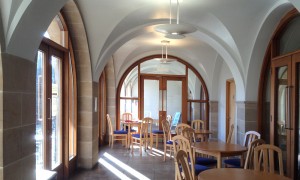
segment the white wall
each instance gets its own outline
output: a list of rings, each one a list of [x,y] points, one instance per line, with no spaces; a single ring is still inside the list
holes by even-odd
[[[229,79],[233,78],[232,74],[229,69],[227,65],[224,61],[220,62],[222,63],[220,71],[218,85],[219,83],[218,94],[218,111],[219,109],[218,118],[218,139],[224,141],[226,141],[226,80]]]

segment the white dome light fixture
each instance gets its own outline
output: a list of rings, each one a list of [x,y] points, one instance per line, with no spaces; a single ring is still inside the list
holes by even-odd
[[[186,36],[183,34],[187,34],[195,32],[197,29],[197,28],[191,25],[184,24],[179,24],[179,0],[177,0],[177,4],[176,19],[176,25],[174,22],[172,25],[172,0],[170,0],[170,11],[169,24],[166,24],[158,25],[155,27],[155,31],[165,34],[165,37],[171,39],[182,39]]]
[[[162,46],[162,53],[161,58],[155,58],[155,60],[159,60],[161,62],[159,63],[166,64],[167,64],[171,62],[176,61],[176,59],[170,58],[168,56],[168,48],[170,41],[166,40],[162,40],[161,42]]]

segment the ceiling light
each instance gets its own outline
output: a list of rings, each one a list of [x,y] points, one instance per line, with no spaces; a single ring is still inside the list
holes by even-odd
[[[170,41],[166,40],[162,40],[161,42],[162,46],[162,53],[161,58],[155,58],[155,60],[159,60],[161,62],[159,63],[165,64],[175,61],[176,61],[176,59],[170,58],[168,56],[168,48]]]
[[[179,24],[179,0],[177,0],[177,4],[176,19],[176,23],[172,23],[172,0],[170,0],[170,11],[169,24],[166,24],[158,25],[155,27],[155,31],[165,34],[165,37],[171,39],[181,39],[185,37],[184,34],[186,34],[194,32],[198,29],[197,28],[191,25],[185,24]]]

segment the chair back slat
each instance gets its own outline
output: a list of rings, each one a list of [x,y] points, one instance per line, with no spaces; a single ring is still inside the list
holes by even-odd
[[[126,112],[122,114],[122,118],[121,118],[123,121],[128,120],[133,120],[132,115],[131,113]]]
[[[234,130],[234,125],[233,123],[230,127],[230,128],[227,138],[226,143],[230,143],[231,142],[231,138]]]
[[[273,173],[275,173],[275,161],[274,156],[276,152],[277,156],[276,160],[278,160],[279,174],[283,176],[284,176],[283,167],[282,150],[276,146],[268,144],[263,144],[254,148],[254,170],[257,171],[261,171],[262,167],[264,172]]]
[[[190,142],[188,139],[181,135],[177,135],[172,138],[173,140],[173,145],[175,154],[180,150],[182,150],[186,152],[190,160],[191,166],[191,167],[195,167],[194,166],[195,163],[193,154]],[[194,176],[195,172],[195,168],[191,168],[192,169],[192,173]]]
[[[175,129],[176,134],[178,135],[182,135],[182,131],[184,128],[191,127],[191,126],[187,124],[181,123],[182,124],[178,124]]]
[[[195,130],[193,128],[189,127],[185,128],[182,130],[182,135],[189,140],[191,144],[195,142],[196,142],[195,134]]]
[[[205,122],[202,120],[193,120],[191,124],[191,127],[196,130],[206,129],[205,128]]]
[[[165,142],[172,140],[171,139],[170,124],[167,120],[162,120],[162,125],[164,134],[164,138]]]
[[[248,131],[245,133],[244,144],[242,144],[246,147],[247,147],[251,144],[250,143],[257,139],[260,139],[261,137],[260,133],[259,133],[255,131]]]
[[[180,180],[193,180],[193,175],[190,167],[188,161],[188,156],[186,152],[182,150],[179,150],[176,154],[176,156],[174,160],[175,163],[176,175],[175,179],[176,178]],[[182,169],[182,174],[180,170],[180,169]]]
[[[252,142],[250,144],[248,148],[248,149],[245,162],[244,167],[244,169],[254,169],[254,148],[260,145],[265,144],[265,141],[261,139],[257,139]]]
[[[109,129],[109,134],[112,135],[113,133],[113,131],[111,119],[109,115],[110,114],[107,114],[107,118]]]

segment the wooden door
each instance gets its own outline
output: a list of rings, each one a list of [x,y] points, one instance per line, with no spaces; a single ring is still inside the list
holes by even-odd
[[[232,79],[226,81],[226,140],[229,133],[230,128],[232,124],[235,124],[235,118],[236,102],[235,98],[236,90],[235,81]],[[231,142],[234,143],[235,141],[235,133],[233,133],[231,138]],[[233,131],[236,132],[236,130]]]
[[[300,53],[296,53],[282,57],[272,59],[271,70],[271,116],[270,139],[271,143],[276,145],[283,151],[284,171],[286,176],[294,178],[299,177],[298,173],[300,164],[298,158],[299,154],[299,86],[299,82],[300,76],[299,71],[300,63]]]

